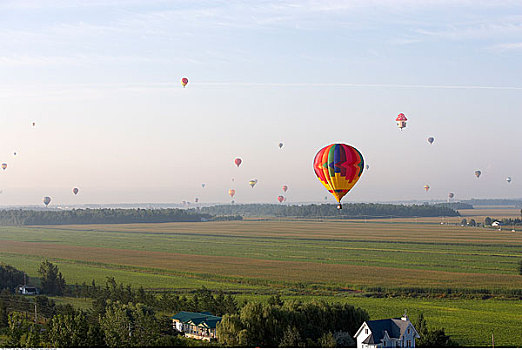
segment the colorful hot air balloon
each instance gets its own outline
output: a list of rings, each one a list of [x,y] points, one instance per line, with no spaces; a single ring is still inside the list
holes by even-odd
[[[425,185],[424,188],[426,192],[429,191],[430,187],[429,185]]]
[[[73,191],[74,195],[77,195],[79,191],[80,190],[76,187],[72,189],[74,190]]]
[[[431,144],[434,142],[434,137],[428,137],[427,141]]]
[[[454,193],[450,192],[448,195],[449,200],[450,199],[454,198],[455,194],[454,196]]]
[[[506,180],[509,184],[512,180],[511,177],[507,177]]]
[[[281,149],[283,147],[283,143],[281,143],[283,142],[279,143],[279,148]]]
[[[400,113],[396,119],[397,125],[401,130],[406,127],[406,123],[407,119],[405,115],[402,113]]]
[[[281,195],[280,194],[277,198],[277,200],[280,202],[278,203],[282,203],[285,199],[285,197]]]
[[[249,181],[249,185],[253,188],[257,183],[258,181],[257,179],[253,179]]]
[[[2,163],[1,166],[2,169],[5,170],[6,170],[7,166],[7,163]]]
[[[228,193],[230,197],[234,197],[235,193],[235,190],[233,189],[229,189]]]
[[[481,175],[481,172],[482,171],[478,170],[474,172],[475,175],[478,179]]]
[[[235,165],[238,167],[241,165],[242,161],[240,158],[236,158],[234,161]]]
[[[188,81],[189,83],[188,78],[184,77],[181,79],[181,83],[184,88],[188,83]]]
[[[43,202],[45,205],[47,207],[51,201],[51,197],[46,196],[46,197],[43,198]]]
[[[314,170],[316,175],[329,192],[335,197],[339,204],[337,209],[342,209],[341,200],[353,187],[357,182],[362,174],[364,167],[364,160],[362,154],[354,147],[344,144],[332,144],[321,149],[316,155],[314,159]]]
[[[287,185],[283,185],[282,188],[284,192],[287,192],[288,188],[288,186]]]

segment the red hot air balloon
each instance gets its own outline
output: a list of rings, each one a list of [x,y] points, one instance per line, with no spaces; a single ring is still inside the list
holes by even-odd
[[[184,88],[188,83],[189,82],[188,78],[184,77],[181,79],[181,83]]]
[[[283,185],[282,188],[284,192],[287,192],[288,188],[288,186],[287,185]]]
[[[326,188],[335,198],[338,202],[338,209],[342,209],[341,200],[354,186],[361,176],[364,169],[364,160],[362,154],[354,147],[344,144],[332,144],[319,150],[314,159],[313,163],[315,174]]]
[[[235,193],[235,190],[233,189],[229,189],[228,193],[230,197],[234,197]]]
[[[234,161],[235,165],[238,167],[241,165],[242,161],[240,158],[236,158]]]
[[[280,202],[278,203],[282,203],[285,199],[285,197],[281,195],[277,197],[277,200]]]
[[[405,115],[402,113],[400,113],[396,119],[397,125],[401,130],[406,127],[406,123],[407,119]]]
[[[80,190],[76,187],[72,189],[74,190],[73,191],[74,195],[77,195],[79,191]]]

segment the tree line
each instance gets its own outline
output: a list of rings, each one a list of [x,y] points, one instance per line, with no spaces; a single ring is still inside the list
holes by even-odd
[[[336,206],[331,204],[291,205],[263,204],[219,205],[208,207],[202,207],[199,212],[214,215],[227,215],[256,216],[264,216],[314,218],[331,217],[346,219],[361,218],[398,217],[438,217],[443,216],[450,217],[459,216],[459,213],[453,209],[445,205],[439,205],[435,206],[427,205],[400,205],[386,204],[364,203],[343,204],[343,210],[338,210]]]
[[[170,209],[78,209],[58,211],[34,210],[23,210],[0,210],[0,225],[45,225],[80,224],[114,224],[137,223],[189,222],[196,222],[212,220],[214,216],[203,213],[199,213],[194,210]]]

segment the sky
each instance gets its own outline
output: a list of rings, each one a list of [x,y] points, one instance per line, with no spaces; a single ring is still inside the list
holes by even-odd
[[[272,1],[78,0],[1,0],[0,7],[0,161],[9,165],[0,175],[0,205],[40,205],[44,195],[53,197],[52,205],[94,203],[177,203],[182,201],[229,202],[228,189],[236,189],[236,203],[275,202],[282,185],[288,185],[287,203],[334,200],[313,173],[312,162],[317,151],[328,144],[340,142],[357,147],[370,167],[343,202],[410,200],[445,200],[451,191],[456,198],[522,198],[522,117],[522,5],[521,1],[439,0]],[[401,112],[408,117],[408,126],[401,132],[394,120]],[[259,181],[253,190],[247,182],[255,177]],[[183,76],[190,80],[185,89],[179,83]],[[244,160],[238,169],[233,162],[237,156]],[[81,189],[77,197],[72,194],[73,186]],[[436,140],[431,146],[426,139],[432,135]],[[478,180],[474,175],[475,169],[483,172]]]

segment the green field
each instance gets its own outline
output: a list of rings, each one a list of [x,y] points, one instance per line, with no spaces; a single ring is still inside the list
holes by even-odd
[[[34,276],[40,262],[46,258],[57,263],[69,284],[95,281],[103,284],[107,276],[114,276],[118,282],[151,288],[192,289],[205,285],[209,288],[239,291],[252,297],[277,292],[287,295],[306,294],[305,298],[314,297],[343,299],[369,310],[372,318],[400,316],[406,308],[413,315],[423,310],[432,326],[443,326],[464,345],[485,346],[493,330],[497,344],[516,346],[522,345],[522,335],[515,330],[522,328],[520,301],[494,299],[490,300],[390,298],[386,299],[356,297],[346,291],[380,287],[393,288],[490,289],[502,294],[522,289],[522,276],[518,276],[517,265],[522,258],[522,233],[440,224],[440,219],[419,219],[348,221],[290,220],[189,223],[63,226],[51,227],[0,227],[0,260],[23,270]]]

